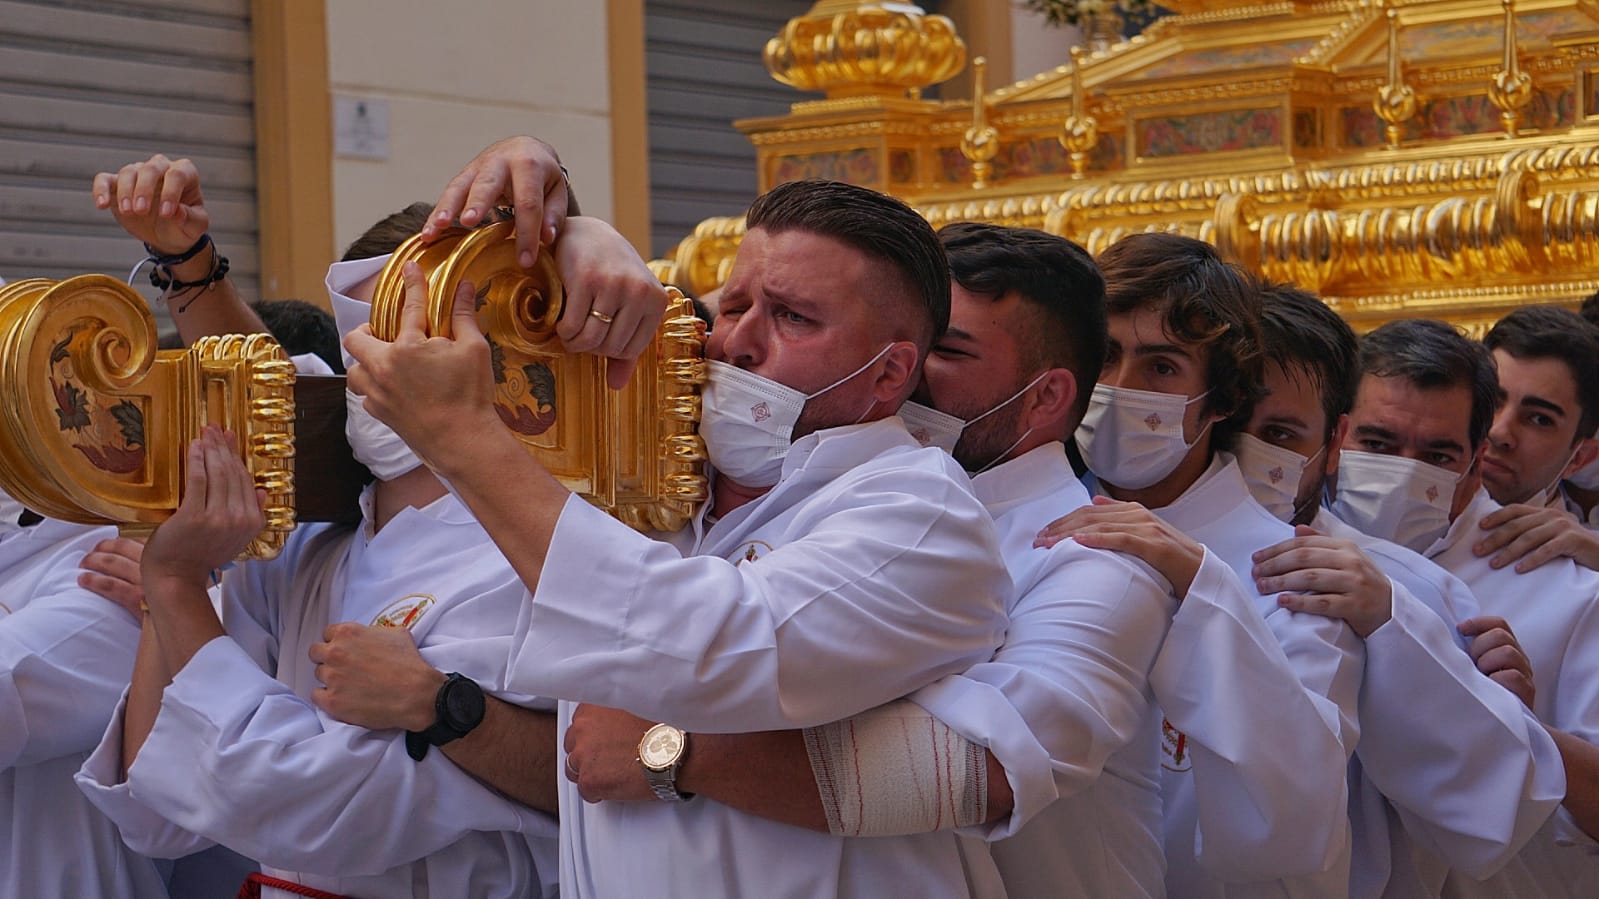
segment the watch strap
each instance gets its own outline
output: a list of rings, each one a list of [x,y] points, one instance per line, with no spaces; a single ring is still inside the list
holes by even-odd
[[[481,720],[481,716],[464,730],[452,723],[446,697],[452,689],[475,689],[481,691],[476,682],[456,672],[448,674],[435,695],[435,722],[423,731],[407,731],[405,741],[408,754],[417,762],[425,758],[430,746],[441,746],[467,735]]]

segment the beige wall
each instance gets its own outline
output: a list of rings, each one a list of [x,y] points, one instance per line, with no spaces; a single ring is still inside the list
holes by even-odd
[[[502,137],[528,132],[553,142],[569,169],[587,214],[613,217],[612,165],[606,3],[565,0],[477,0],[456,4],[397,4],[380,0],[326,0],[329,83],[332,93],[384,99],[389,103],[389,158],[384,162],[333,156],[334,236],[337,253],[372,222],[414,200],[434,201],[450,177],[481,148]]]

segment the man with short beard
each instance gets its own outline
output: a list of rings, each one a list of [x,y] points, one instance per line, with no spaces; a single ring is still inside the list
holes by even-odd
[[[1502,618],[1513,628],[1491,652],[1503,658],[1525,653],[1537,688],[1532,707],[1560,751],[1567,783],[1562,807],[1499,873],[1481,882],[1457,872],[1446,883],[1446,895],[1498,896],[1513,895],[1591,896],[1599,887],[1599,760],[1599,658],[1590,650],[1599,640],[1599,574],[1560,558],[1523,574],[1474,553],[1482,521],[1500,508],[1481,487],[1480,462],[1500,393],[1490,352],[1441,321],[1409,320],[1388,323],[1362,338],[1360,345],[1361,378],[1350,416],[1329,509],[1359,530],[1417,551],[1468,584],[1484,613]]]
[[[1230,450],[1256,399],[1262,361],[1259,290],[1253,281],[1201,241],[1172,234],[1137,234],[1115,243],[1098,257],[1107,282],[1110,349],[1076,440],[1099,491],[1115,501],[1075,510],[1046,529],[1045,541],[1069,537],[1144,557],[1170,580],[1182,601],[1155,667],[1155,695],[1166,715],[1162,780],[1168,891],[1172,896],[1272,895],[1347,896],[1350,856],[1345,767],[1356,746],[1363,646],[1343,621],[1296,613],[1313,570],[1284,571],[1272,589],[1255,590],[1255,553],[1294,537],[1292,529],[1254,502]],[[1353,575],[1359,590],[1387,589],[1385,581],[1356,566]],[[1359,559],[1326,559],[1326,565],[1358,566]]]
[[[754,204],[707,346],[708,374],[700,429],[713,471],[712,497],[688,529],[673,535],[639,535],[570,494],[509,435],[493,410],[487,346],[476,328],[468,286],[455,297],[454,340],[428,336],[405,324],[391,345],[360,331],[346,342],[361,364],[350,377],[367,406],[448,480],[516,566],[529,593],[512,646],[509,681],[516,689],[562,698],[561,726],[570,751],[577,701],[621,708],[656,722],[645,740],[627,724],[645,778],[662,802],[645,805],[584,805],[574,786],[562,786],[562,893],[581,897],[640,893],[831,896],[945,892],[963,880],[960,858],[920,840],[850,841],[761,821],[715,802],[687,799],[676,780],[697,751],[694,731],[799,727],[832,721],[884,703],[990,656],[1004,630],[1001,598],[1008,588],[991,521],[948,455],[918,446],[893,414],[917,382],[926,351],[948,323],[949,273],[931,227],[904,204],[876,192],[833,182],[796,182],[773,189]],[[395,706],[353,712],[372,726],[407,725],[431,713],[427,691],[405,691]],[[403,321],[416,322],[425,287],[412,270]],[[568,751],[567,774],[580,779],[592,757]]]
[[[1350,769],[1351,811],[1355,842],[1350,896],[1436,896],[1450,868],[1480,879],[1495,872],[1520,849],[1555,808],[1565,791],[1564,772],[1552,741],[1517,696],[1532,698],[1532,682],[1523,656],[1499,649],[1508,633],[1498,618],[1476,618],[1478,603],[1465,584],[1410,550],[1362,533],[1341,522],[1321,505],[1325,482],[1337,472],[1359,375],[1357,339],[1347,323],[1315,296],[1280,284],[1266,289],[1262,322],[1267,357],[1262,396],[1237,447],[1238,462],[1255,498],[1280,518],[1315,527],[1290,543],[1327,548],[1350,542],[1394,582],[1390,596],[1354,593],[1331,577],[1308,600],[1306,611],[1345,619],[1366,642],[1365,682],[1360,701],[1362,736]],[[1272,552],[1261,568],[1267,577],[1287,555]]]

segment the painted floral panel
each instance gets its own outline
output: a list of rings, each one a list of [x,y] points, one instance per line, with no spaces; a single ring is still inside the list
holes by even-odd
[[[1503,129],[1499,111],[1485,93],[1432,99],[1423,103],[1415,116],[1404,124],[1404,141],[1438,139],[1496,132]],[[1568,127],[1574,123],[1576,115],[1575,91],[1568,87],[1551,87],[1536,92],[1522,117],[1526,126],[1543,130]],[[1355,147],[1379,146],[1385,143],[1384,124],[1369,105],[1342,109],[1345,146]]]
[[[879,186],[880,175],[876,154],[864,148],[845,151],[783,156],[777,158],[773,176],[773,184],[780,184],[798,180],[821,179],[837,180],[865,186]]]
[[[1271,109],[1249,109],[1147,119],[1138,121],[1135,128],[1140,156],[1158,158],[1250,149],[1280,145],[1282,121],[1279,111]]]

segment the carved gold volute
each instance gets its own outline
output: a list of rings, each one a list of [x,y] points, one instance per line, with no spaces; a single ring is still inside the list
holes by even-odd
[[[214,337],[183,351],[157,351],[157,328],[144,300],[128,286],[104,275],[85,275],[56,282],[34,278],[0,287],[0,374],[6,394],[0,438],[0,487],[42,515],[87,524],[116,524],[132,535],[145,535],[177,509],[184,481],[187,446],[207,423],[220,425],[241,437],[241,451],[259,487],[267,489],[266,528],[244,553],[245,558],[275,557],[295,523],[293,500],[293,367],[276,343],[265,335]]]
[[[43,516],[87,524],[115,524],[134,536],[147,534],[176,511],[183,495],[187,446],[207,424],[217,424],[240,436],[240,454],[267,497],[265,529],[240,558],[273,558],[297,523],[294,463],[308,463],[305,482],[317,476],[329,495],[305,496],[320,520],[351,520],[331,497],[352,499],[364,473],[351,461],[335,418],[328,434],[325,379],[305,379],[304,405],[297,409],[295,367],[266,334],[211,336],[182,351],[158,351],[155,322],[144,300],[127,285],[99,274],[56,281],[33,279],[0,286],[0,488]],[[470,280],[477,290],[479,323],[492,346],[496,412],[525,448],[570,489],[640,530],[675,530],[685,525],[707,493],[704,443],[698,436],[705,330],[684,295],[670,287],[665,319],[623,391],[607,388],[605,359],[564,351],[553,329],[564,303],[561,283],[547,254],[530,273],[517,266],[511,224],[457,231],[425,246],[416,238],[402,245],[378,278],[371,319],[375,335],[393,340],[405,299],[401,266],[417,261],[430,280],[426,323],[430,334],[449,335],[452,301],[459,283]],[[343,415],[343,391],[335,385],[338,412]]]
[[[696,434],[700,405],[699,388],[704,382],[704,325],[693,315],[692,304],[674,288],[657,338],[645,351],[627,388],[615,392],[606,387],[606,360],[595,355],[567,353],[554,332],[565,294],[549,255],[543,255],[532,273],[519,268],[511,223],[502,223],[470,231],[457,228],[427,246],[416,237],[399,247],[379,276],[373,296],[372,325],[375,336],[391,341],[397,333],[404,300],[403,264],[416,260],[428,278],[427,326],[431,334],[450,336],[453,299],[460,282],[471,281],[477,291],[479,324],[491,342],[496,413],[530,453],[567,487],[632,526],[646,530],[676,530],[684,525],[707,494],[703,442]]]

